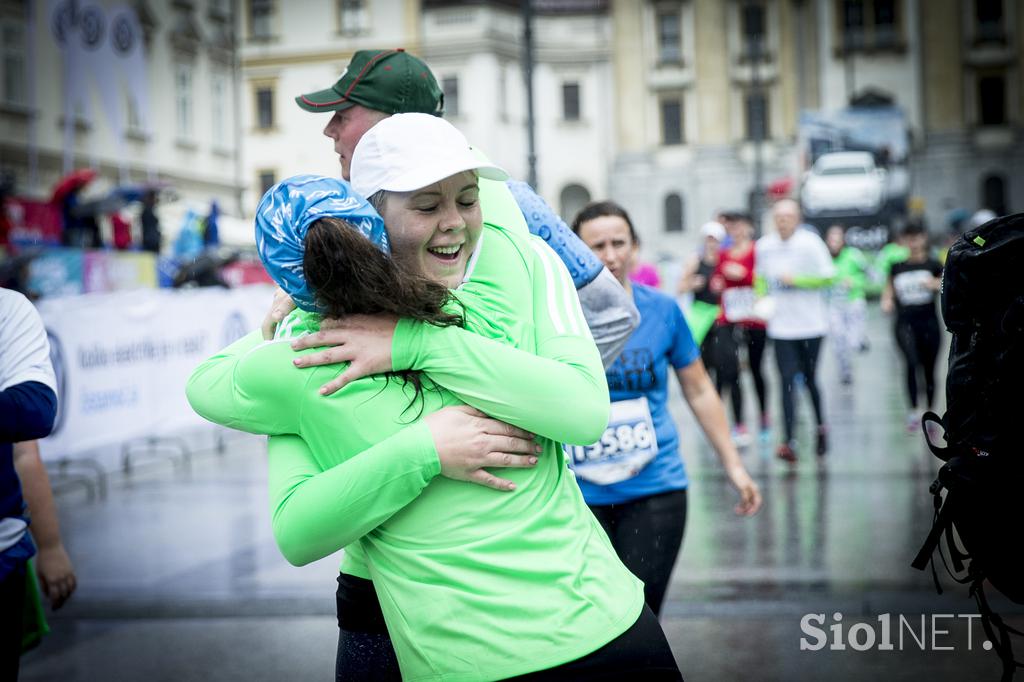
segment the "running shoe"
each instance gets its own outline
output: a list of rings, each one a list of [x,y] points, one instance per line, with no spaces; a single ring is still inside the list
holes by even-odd
[[[731,437],[735,445],[739,448],[745,447],[751,444],[752,438],[745,425],[741,423],[732,427],[731,432]]]
[[[760,427],[760,440],[765,443],[769,442],[771,437],[772,427],[770,416],[767,412],[761,414]]]
[[[828,450],[828,429],[826,425],[821,425],[817,427],[816,444],[816,453],[819,457],[825,455]]]
[[[920,417],[916,411],[912,411],[908,413],[906,421],[906,429],[908,434],[913,435],[917,434],[920,428]]]
[[[794,449],[790,443],[780,443],[776,450],[776,456],[782,460],[791,463],[795,463],[797,460],[797,455]]]

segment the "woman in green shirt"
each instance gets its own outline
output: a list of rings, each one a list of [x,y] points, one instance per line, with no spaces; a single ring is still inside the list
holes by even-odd
[[[490,680],[530,674],[530,679],[583,678],[597,670],[645,671],[651,679],[679,679],[679,674],[654,614],[644,610],[642,585],[624,568],[586,506],[566,465],[560,442],[591,443],[604,430],[609,399],[600,358],[585,326],[568,273],[549,249],[523,231],[483,222],[480,211],[505,201],[501,184],[475,178],[491,168],[481,162],[452,164],[469,150],[463,139],[453,139],[441,119],[409,113],[384,120],[362,139],[353,160],[353,186],[367,195],[385,191],[378,199],[399,266],[454,288],[458,305],[442,302],[443,313],[463,316],[464,328],[433,316],[410,317],[361,298],[351,281],[361,273],[340,267],[308,267],[326,254],[305,253],[306,274],[328,316],[388,312],[394,315],[392,344],[384,350],[392,375],[358,378],[327,398],[317,388],[338,375],[337,367],[296,368],[288,343],[263,343],[257,333],[236,343],[198,368],[189,383],[189,397],[197,411],[216,422],[254,432],[283,435],[288,448],[271,451],[269,469],[275,536],[289,560],[302,565],[346,547],[343,573],[373,581],[404,678],[418,680]],[[508,469],[498,490],[449,477],[445,469],[451,450],[468,444],[447,442],[440,416],[443,408],[464,404],[537,435],[541,449],[535,464]],[[319,327],[320,314],[297,310],[282,326],[285,334]],[[283,211],[265,220],[270,241],[301,216]],[[412,297],[413,290],[399,283],[386,289],[395,301]],[[311,233],[326,228],[312,220]],[[355,264],[371,257],[360,252]]]

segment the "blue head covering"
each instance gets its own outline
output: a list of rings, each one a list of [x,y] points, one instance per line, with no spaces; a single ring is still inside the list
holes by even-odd
[[[275,185],[264,194],[257,209],[255,221],[255,236],[258,253],[271,278],[305,311],[320,312],[303,273],[304,243],[309,225],[320,218],[331,217],[345,220],[366,237],[386,255],[390,254],[390,246],[383,220],[373,207],[343,180],[313,175],[298,175],[286,179]]]

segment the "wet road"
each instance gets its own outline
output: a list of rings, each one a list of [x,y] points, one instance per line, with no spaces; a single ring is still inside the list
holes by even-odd
[[[828,350],[820,367],[833,448],[823,460],[811,455],[812,421],[809,404],[801,400],[801,460],[793,468],[772,458],[773,440],[744,448],[743,457],[765,493],[765,508],[753,519],[740,519],[731,512],[735,497],[676,390],[673,402],[692,483],[688,527],[661,621],[687,680],[737,680],[998,679],[999,661],[981,646],[985,638],[965,589],[945,579],[946,595],[936,596],[930,575],[908,567],[930,525],[933,507],[927,489],[938,467],[919,434],[908,435],[901,366],[886,322],[873,307],[869,323],[872,349],[858,358],[855,385],[843,388]],[[225,453],[217,454],[210,432],[189,437],[197,450],[187,470],[157,458],[140,463],[129,477],[113,476],[106,499],[89,499],[83,488],[70,486],[58,495],[64,537],[77,569],[80,588],[69,606],[51,617],[54,634],[23,659],[22,679],[31,682],[105,680],[331,680],[336,635],[333,595],[337,556],[300,569],[288,565],[277,551],[269,528],[262,440],[242,435],[230,435]],[[773,357],[766,358],[769,382],[777,386]],[[1017,606],[1010,621],[1020,628],[1024,611]],[[772,414],[782,412],[773,393]],[[821,650],[801,650],[801,638],[806,643]]]

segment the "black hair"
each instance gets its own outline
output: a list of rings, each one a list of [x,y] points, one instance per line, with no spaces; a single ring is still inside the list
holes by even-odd
[[[922,220],[912,220],[906,224],[901,233],[901,235],[905,237],[921,235],[927,235],[928,231],[926,226]]]
[[[626,223],[629,229],[631,238],[635,244],[639,244],[639,239],[629,215],[623,207],[615,202],[607,200],[596,202],[591,202],[578,212],[573,221],[571,227],[574,233],[579,234],[582,224],[593,219],[606,216],[614,216],[622,218]]]

